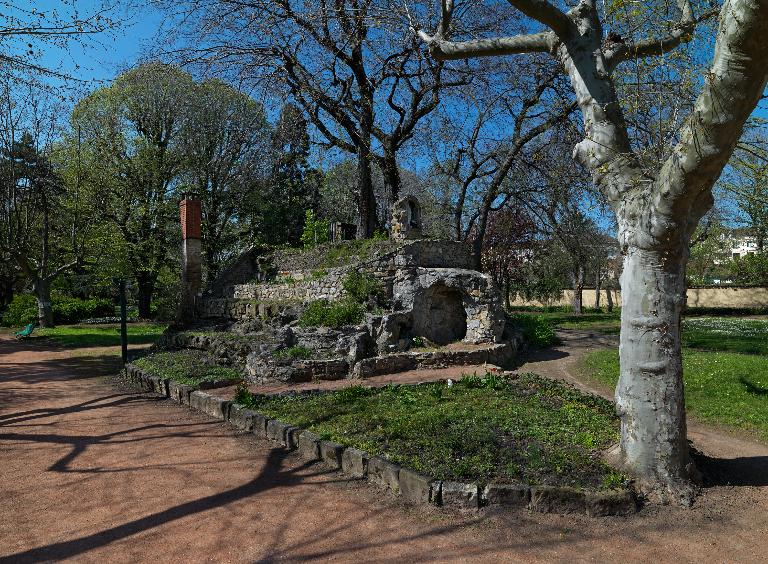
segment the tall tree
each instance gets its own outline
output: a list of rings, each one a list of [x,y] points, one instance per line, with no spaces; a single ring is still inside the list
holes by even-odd
[[[182,19],[185,25],[176,32],[184,40],[182,60],[207,66],[224,75],[281,89],[290,95],[320,135],[323,144],[355,156],[359,238],[371,236],[378,225],[372,166],[378,164],[388,188],[390,201],[396,199],[401,187],[397,154],[413,139],[419,125],[438,106],[442,89],[466,83],[460,75],[445,76],[443,63],[427,57],[423,48],[410,33],[402,12],[390,3],[377,0],[348,0],[330,3],[317,0],[307,2],[291,0],[241,2],[237,0],[218,0],[211,2],[155,0],[172,14]]]
[[[157,63],[149,63],[122,74],[108,87],[98,89],[79,103],[73,113],[73,127],[81,131],[84,151],[92,152],[102,183],[104,203],[103,213],[119,231],[124,241],[129,269],[137,284],[139,317],[149,318],[151,302],[158,277],[172,247],[173,222],[177,208],[173,194],[184,163],[180,145],[189,110],[194,84],[190,75],[173,66]]]
[[[35,138],[28,131],[1,151],[0,176],[3,204],[0,208],[0,224],[3,232],[0,236],[0,248],[15,264],[30,283],[38,305],[38,322],[43,327],[53,327],[53,316],[51,297],[51,285],[55,278],[77,264],[77,259],[72,257],[68,243],[70,226],[63,208],[64,186],[47,157],[40,152]]]
[[[441,20],[435,34],[419,33],[439,60],[546,52],[558,61],[569,78],[584,122],[584,138],[574,146],[574,157],[582,163],[615,212],[619,229],[618,238],[625,258],[622,279],[621,373],[615,397],[622,424],[621,442],[615,454],[617,463],[636,476],[641,490],[663,501],[677,500],[690,505],[695,494],[686,434],[679,321],[685,298],[685,272],[690,239],[700,219],[713,204],[712,188],[727,162],[749,116],[763,94],[768,76],[768,3],[764,0],[727,0],[722,8],[712,64],[677,142],[654,169],[649,169],[632,146],[616,84],[616,68],[628,61],[664,54],[692,39],[699,19],[688,0],[680,0],[674,17],[667,16],[664,32],[639,40],[603,31],[604,15],[593,0],[580,0],[568,10],[546,0],[509,0],[510,4],[530,19],[529,34],[451,42],[454,0],[442,0]],[[622,22],[615,19],[609,23],[620,29]]]
[[[262,105],[223,82],[213,79],[195,85],[193,95],[190,101],[186,125],[181,132],[180,151],[184,158],[182,182],[201,197],[203,218],[202,229],[202,244],[207,280],[215,278],[223,263],[238,251],[241,241],[240,227],[248,222],[250,211],[247,204],[253,200],[253,193],[263,186],[270,173],[270,165],[273,161],[271,142],[271,130]]]

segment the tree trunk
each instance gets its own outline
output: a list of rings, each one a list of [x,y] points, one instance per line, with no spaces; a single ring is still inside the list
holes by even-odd
[[[372,179],[370,147],[362,143],[358,147],[357,160],[358,215],[357,238],[364,239],[372,237],[376,228],[377,221],[376,214],[376,203]]]
[[[595,284],[595,308],[600,310],[601,304],[601,290],[602,274],[601,270],[598,265],[596,269]]]
[[[392,203],[397,201],[400,193],[401,179],[395,153],[389,150],[385,150],[382,165],[382,171],[386,188]]]
[[[573,287],[572,308],[572,313],[579,315],[583,314],[583,307],[582,300],[585,277],[584,267],[580,264],[572,274]]]
[[[680,332],[681,311],[685,300],[685,264],[687,260],[687,248],[657,251],[630,247],[624,259],[624,269],[621,277],[622,299],[620,346],[620,376],[616,391],[617,411],[621,420],[621,441],[617,462],[638,478],[640,489],[665,504],[675,500],[690,505],[696,492],[690,480],[694,471],[689,458],[684,404]]]
[[[38,325],[45,328],[54,327],[52,308],[51,297],[50,281],[39,277],[33,284],[38,308]]]
[[[606,287],[606,300],[607,312],[610,313],[614,310],[613,309],[614,305],[613,300],[611,284],[609,283]]]
[[[155,280],[150,274],[141,274],[137,276],[138,296],[138,316],[142,319],[151,319],[151,302],[154,291]]]

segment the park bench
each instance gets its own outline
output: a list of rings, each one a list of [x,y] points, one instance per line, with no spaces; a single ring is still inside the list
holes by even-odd
[[[30,323],[21,330],[14,333],[14,336],[18,339],[23,339],[29,337],[35,329],[35,323]]]

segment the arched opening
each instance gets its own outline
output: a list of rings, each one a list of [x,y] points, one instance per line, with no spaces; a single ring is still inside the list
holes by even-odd
[[[416,333],[437,344],[443,345],[462,340],[466,336],[467,328],[467,314],[463,305],[462,295],[459,290],[441,285],[436,285],[426,290],[420,302],[414,309],[414,328]]]
[[[413,228],[420,228],[420,218],[419,207],[417,203],[413,200],[408,200],[409,220],[409,226]]]

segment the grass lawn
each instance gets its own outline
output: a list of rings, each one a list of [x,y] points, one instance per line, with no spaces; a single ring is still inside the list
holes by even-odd
[[[686,347],[702,350],[740,352],[738,353],[768,355],[768,319],[744,319],[737,317],[686,317],[683,321],[682,344]],[[544,320],[556,328],[588,330],[606,334],[620,334],[620,313],[586,313],[580,316],[568,313],[541,313],[534,315],[539,319]]]
[[[49,329],[36,329],[33,335],[49,338],[61,345],[68,347],[103,347],[120,345],[120,324],[110,324],[108,325],[80,325],[60,326]],[[155,342],[166,328],[166,324],[144,323],[132,323],[127,326],[129,344],[150,344]]]
[[[215,364],[204,352],[195,350],[182,350],[171,352],[162,352],[140,358],[132,362],[134,365],[154,375],[174,380],[180,383],[196,387],[205,382],[210,382],[230,380],[240,380],[243,376],[238,370],[228,367]]]
[[[391,386],[373,389],[356,386],[323,395],[283,397],[253,395],[243,389],[238,392],[237,401],[267,415],[312,431],[326,439],[365,450],[372,455],[382,455],[395,462],[440,479],[472,480],[482,484],[491,481],[600,487],[614,487],[621,484],[624,477],[601,461],[600,451],[618,440],[618,423],[611,403],[599,398],[583,394],[568,386],[532,375],[508,379],[491,374],[484,377],[467,376],[450,387],[444,383],[432,383],[415,386]]]
[[[762,356],[723,352],[709,352],[684,349],[683,356],[686,409],[700,421],[733,427],[755,433],[763,440],[768,440],[768,360]],[[619,372],[618,350],[599,350],[587,354],[584,359],[584,371],[587,376],[608,387],[615,387]],[[748,346],[733,338],[724,342],[731,342],[734,350]]]

